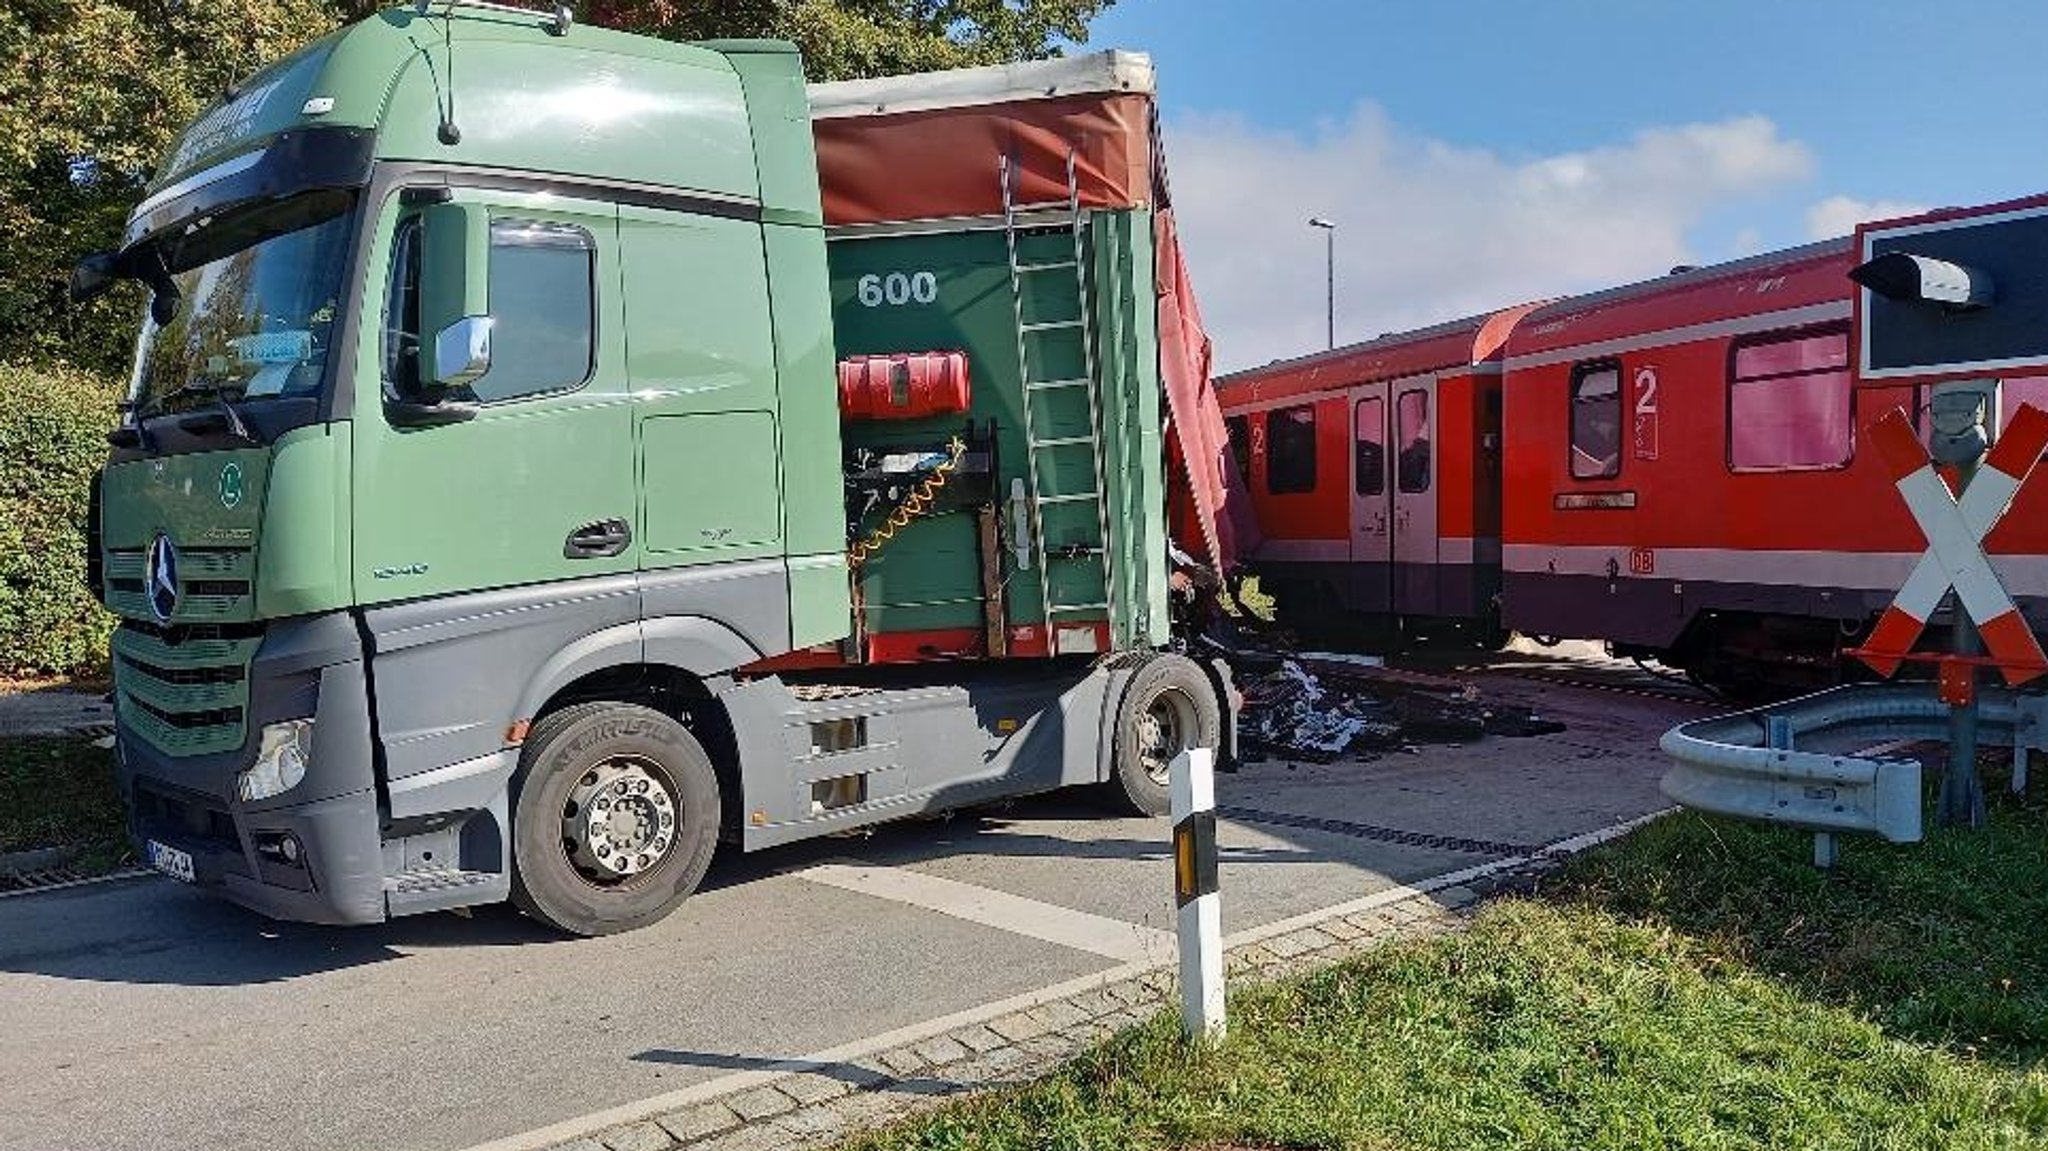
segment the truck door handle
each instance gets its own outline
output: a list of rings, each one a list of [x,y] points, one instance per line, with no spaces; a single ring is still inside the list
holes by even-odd
[[[624,552],[633,540],[630,525],[622,519],[607,519],[586,524],[572,531],[565,541],[563,555],[570,559],[615,557]]]

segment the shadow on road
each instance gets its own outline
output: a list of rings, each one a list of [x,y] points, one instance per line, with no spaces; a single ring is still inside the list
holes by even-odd
[[[653,1049],[630,1056],[634,1062],[729,1071],[768,1071],[780,1074],[806,1073],[840,1081],[857,1090],[887,1086],[896,1093],[939,1095],[952,1094],[971,1089],[978,1084],[953,1079],[924,1076],[899,1077],[870,1067],[852,1063],[770,1058],[744,1055],[665,1049]]]
[[[374,926],[334,927],[277,922],[160,879],[140,878],[0,901],[0,969],[77,981],[198,986],[256,985],[402,960],[411,953],[448,948],[568,948],[604,946],[604,940],[580,940],[558,934],[505,905],[400,919]],[[858,834],[801,843],[750,856],[722,849],[700,890],[700,896],[738,888],[829,861],[888,866],[914,865],[972,854],[997,858],[1117,860],[1164,863],[1170,856],[1164,821],[1109,817],[1093,806],[1063,797],[1045,797],[881,826]],[[1223,846],[1224,864],[1325,864],[1341,856],[1292,834],[1284,847]],[[1105,837],[1070,835],[1074,824],[1099,826]]]
[[[403,959],[407,951],[429,948],[526,946],[568,942],[508,907],[481,909],[473,916],[433,915],[355,928],[281,923],[155,879],[141,879],[0,901],[0,969],[80,981],[199,986],[232,986],[268,983]]]

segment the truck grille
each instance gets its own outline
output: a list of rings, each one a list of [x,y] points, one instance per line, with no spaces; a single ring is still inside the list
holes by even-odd
[[[246,548],[193,548],[178,549],[180,596],[175,618],[179,621],[220,620],[247,620],[253,613],[250,579],[253,573],[254,551]],[[105,554],[104,576],[107,606],[116,613],[130,619],[149,619],[153,615],[145,593],[144,548],[109,549]]]
[[[176,624],[165,627],[130,618],[116,630],[112,643],[118,715],[124,726],[169,755],[210,754],[237,749],[244,743],[248,702],[248,669],[264,632],[261,624]]]

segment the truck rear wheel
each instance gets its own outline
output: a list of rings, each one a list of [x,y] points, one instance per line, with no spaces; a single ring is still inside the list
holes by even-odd
[[[525,913],[559,930],[586,937],[635,929],[662,919],[695,890],[708,868],[719,836],[720,798],[715,770],[700,744],[679,722],[650,708],[618,703],[587,703],[566,708],[537,723],[525,744],[515,785],[513,900]]]
[[[1114,776],[1104,787],[1114,805],[1141,815],[1165,815],[1170,809],[1170,764],[1183,751],[1198,747],[1216,749],[1221,744],[1221,709],[1211,680],[1193,661],[1177,654],[1162,654],[1146,662],[1128,682],[1115,720]]]

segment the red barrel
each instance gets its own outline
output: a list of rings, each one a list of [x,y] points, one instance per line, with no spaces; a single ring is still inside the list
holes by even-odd
[[[966,352],[954,350],[855,356],[841,361],[837,367],[841,412],[848,419],[912,419],[967,412],[971,397]]]

